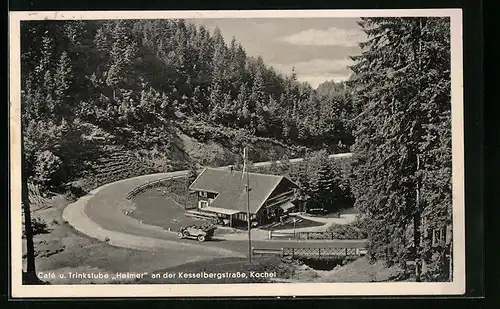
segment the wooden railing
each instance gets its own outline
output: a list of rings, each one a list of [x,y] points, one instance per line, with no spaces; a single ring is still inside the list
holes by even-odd
[[[284,232],[274,231],[270,230],[268,234],[268,239],[290,239],[288,240],[296,239],[296,234],[298,233],[288,232]]]
[[[355,259],[362,256],[366,255],[366,249],[362,248],[286,248],[276,249],[260,248],[256,248],[252,247],[252,255],[271,255],[283,257],[315,259]]]
[[[355,259],[365,254],[364,249],[360,248],[283,248],[283,257],[289,256],[293,258],[316,258],[321,259],[326,258],[339,259],[337,258],[348,259]]]
[[[277,249],[259,248],[253,248],[252,246],[252,255],[272,255],[279,256],[283,257],[284,255],[283,249]]]
[[[131,199],[138,195],[139,194],[147,190],[156,186],[162,186],[164,182],[169,181],[176,179],[185,178],[188,176],[186,175],[177,175],[173,176],[170,176],[151,181],[150,181],[135,188],[126,194],[126,199]]]

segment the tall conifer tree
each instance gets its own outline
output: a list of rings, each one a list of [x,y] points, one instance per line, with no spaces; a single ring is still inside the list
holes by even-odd
[[[366,215],[372,255],[376,258],[382,258],[391,263],[400,263],[405,267],[408,260],[422,260],[429,262],[431,258],[421,242],[426,227],[421,222],[426,213],[433,213],[432,217],[449,218],[450,183],[451,179],[446,171],[449,157],[440,155],[440,160],[435,160],[434,153],[448,154],[450,150],[448,141],[449,137],[450,96],[449,81],[449,20],[444,18],[362,18],[359,24],[367,35],[368,41],[360,44],[363,50],[361,55],[353,58],[356,62],[352,69],[356,74],[351,83],[355,90],[355,103],[360,111],[355,120],[356,127],[354,133],[356,137],[353,188],[356,199],[356,207]],[[433,170],[441,176],[440,188],[425,182],[430,174],[425,170]],[[419,280],[421,273],[417,267],[416,275]],[[436,208],[447,209],[438,214]],[[443,123],[438,130],[437,119]]]

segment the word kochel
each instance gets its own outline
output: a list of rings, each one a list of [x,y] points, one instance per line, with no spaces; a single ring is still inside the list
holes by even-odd
[[[276,272],[258,272],[252,271],[248,273],[244,272],[218,272],[214,273],[210,272],[191,272],[165,273],[161,276],[164,278],[195,279],[215,279],[219,280],[224,279],[233,279],[256,278],[276,278]]]

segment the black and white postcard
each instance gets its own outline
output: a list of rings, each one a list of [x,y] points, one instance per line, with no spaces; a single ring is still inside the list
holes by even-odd
[[[10,12],[10,58],[11,284],[13,297],[125,297],[451,295],[465,293],[465,246],[462,39],[462,11],[458,9],[425,10],[160,11]]]

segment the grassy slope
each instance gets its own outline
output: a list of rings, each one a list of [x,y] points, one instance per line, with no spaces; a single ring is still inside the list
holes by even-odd
[[[379,282],[390,281],[398,274],[399,270],[396,268],[387,268],[382,261],[378,261],[373,264],[368,258],[364,257],[330,271],[316,271],[318,274],[317,282]]]
[[[62,210],[69,203],[63,197],[59,196],[51,201],[51,207],[33,214],[48,223],[51,229],[49,234],[35,235],[35,246],[39,254],[36,259],[37,271],[46,273],[54,272],[57,278],[46,280],[53,284],[117,283],[197,283],[194,279],[189,280],[155,279],[147,278],[138,281],[134,279],[109,280],[60,278],[59,274],[67,275],[71,272],[88,272],[106,274],[112,276],[118,272],[154,272],[159,273],[184,271],[235,272],[240,271],[249,272],[253,270],[258,271],[276,271],[279,278],[288,278],[301,282],[359,282],[386,281],[396,274],[398,270],[385,267],[381,262],[371,264],[365,257],[331,271],[324,271],[314,270],[306,266],[274,257],[255,257],[253,264],[249,265],[246,259],[236,258],[230,258],[210,260],[199,260],[195,257],[183,256],[170,251],[160,252],[147,252],[115,247],[109,245],[87,237],[75,231],[61,219]],[[233,280],[222,280],[212,279],[213,282],[224,283],[236,282]],[[255,279],[240,280],[237,282],[262,282]]]
[[[36,271],[46,273],[53,272],[57,275],[55,279],[46,280],[53,284],[62,284],[69,283],[74,284],[97,283],[125,283],[135,281],[130,279],[118,280],[87,280],[64,278],[59,278],[59,274],[67,274],[71,272],[85,272],[114,274],[118,272],[136,272],[151,271],[168,267],[172,267],[186,263],[197,261],[198,257],[187,257],[180,253],[169,251],[148,252],[122,248],[112,246],[87,237],[72,229],[62,218],[62,211],[69,202],[63,196],[58,196],[50,201],[50,208],[39,212],[35,212],[34,216],[41,218],[50,225],[50,233],[35,236],[35,250],[39,252],[36,258]],[[54,219],[58,223],[50,224]]]
[[[169,193],[163,194],[163,188],[156,189],[153,189],[138,195],[134,198],[135,210],[129,215],[147,224],[162,227],[167,229],[169,228],[173,231],[178,230],[180,227],[192,224],[205,223],[201,220],[185,216],[185,212],[182,205],[177,203],[169,197],[168,198]]]
[[[276,257],[254,257],[251,264],[246,258],[228,258],[195,262],[160,270],[153,272],[161,275],[165,273],[169,273],[174,274],[175,278],[144,279],[138,282],[143,284],[154,283],[187,283],[191,284],[200,283],[208,284],[219,283],[258,283],[269,282],[268,279],[251,277],[251,272],[264,272],[275,273],[278,278],[289,278],[294,272],[294,265]],[[189,279],[179,278],[179,272],[200,273],[242,273],[246,274],[246,278],[220,278],[198,279],[199,278]]]

